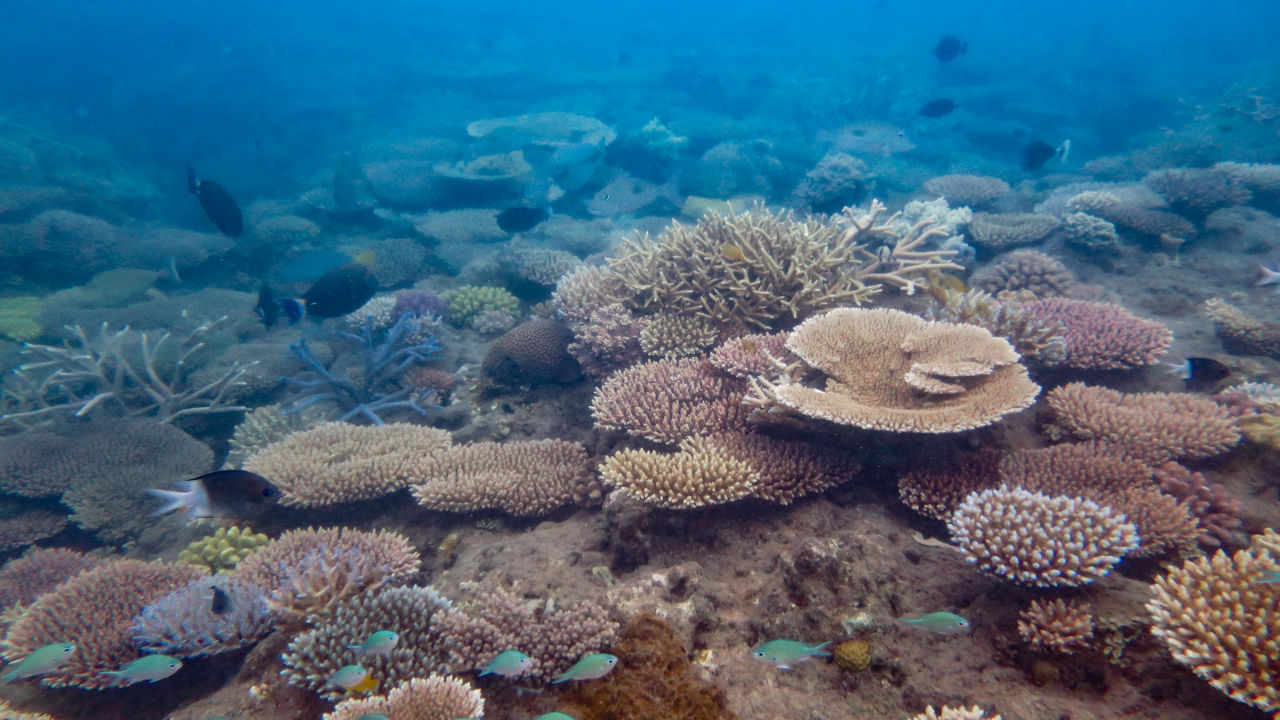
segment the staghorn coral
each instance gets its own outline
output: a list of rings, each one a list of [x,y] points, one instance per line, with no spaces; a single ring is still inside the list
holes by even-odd
[[[639,344],[644,353],[650,357],[674,358],[699,355],[716,343],[718,336],[717,329],[711,325],[707,318],[695,315],[678,315],[660,312],[649,317],[646,326],[638,333]]]
[[[1240,433],[1227,409],[1206,398],[1190,394],[1170,393],[1149,393],[1123,394],[1109,389],[1076,382],[1053,389],[1046,397],[1049,406],[1056,412],[1056,428],[1079,439],[1104,441],[1120,447],[1127,454],[1151,464],[1157,464],[1176,458],[1205,458],[1224,452],[1240,441]]]
[[[198,578],[144,607],[135,618],[132,630],[133,641],[143,650],[181,657],[196,657],[226,652],[253,644],[271,632],[276,617],[262,594],[262,589],[237,577],[218,575]],[[224,593],[226,607],[215,613],[212,606],[215,590]]]
[[[619,300],[642,315],[655,312],[702,316],[726,338],[788,318],[799,318],[818,310],[842,304],[866,302],[885,282],[913,293],[920,283],[912,277],[933,269],[956,268],[949,251],[925,250],[924,244],[944,233],[925,220],[898,234],[889,228],[897,216],[881,218],[885,206],[873,201],[870,211],[860,216],[851,211],[831,222],[795,220],[789,213],[773,214],[761,209],[727,217],[714,212],[703,215],[693,227],[673,223],[657,240],[644,236],[630,240],[608,264],[623,285]],[[871,251],[867,244],[875,242],[880,252]]]
[[[1247,204],[1251,198],[1251,192],[1232,173],[1216,168],[1169,168],[1148,172],[1142,182],[1167,202],[1172,210],[1181,215],[1200,221],[1219,208]]]
[[[1255,318],[1220,298],[1213,298],[1205,301],[1205,311],[1212,321],[1216,332],[1225,349],[1234,353],[1262,355],[1280,360],[1280,323],[1268,322]]]
[[[442,294],[448,308],[448,319],[454,326],[463,327],[469,325],[476,316],[488,311],[497,311],[514,317],[518,316],[519,300],[505,289],[489,286],[463,285]]]
[[[951,204],[977,207],[985,205],[1009,193],[1010,189],[1009,185],[1001,179],[988,176],[965,174],[951,174],[930,179],[924,183],[924,189],[930,193],[943,197]]]
[[[627,368],[609,377],[595,392],[591,405],[596,427],[605,430],[619,430],[663,444],[676,444],[686,437],[730,430],[744,430],[749,409],[740,402],[747,386],[740,381],[720,374],[704,359],[683,358],[651,361]]]
[[[544,439],[502,443],[484,442],[449,448],[429,457],[423,458],[413,467],[412,494],[419,504],[433,509],[451,512],[471,512],[483,509],[496,509],[515,516],[528,517],[542,516],[570,502],[581,501],[591,493],[590,466],[585,448],[577,443],[555,439]]]
[[[462,679],[433,673],[427,676],[411,678],[392,688],[386,695],[360,699],[348,699],[339,703],[332,712],[325,714],[321,720],[359,720],[375,714],[383,714],[391,720],[456,720],[477,719],[483,716],[484,700],[481,692]]]
[[[924,712],[914,716],[907,720],[1002,720],[1000,715],[987,716],[983,710],[978,706],[954,708],[944,705],[940,710],[935,711],[932,706],[927,706]]]
[[[7,661],[13,662],[52,642],[71,642],[77,646],[69,661],[57,670],[42,676],[41,683],[49,687],[75,686],[96,691],[113,686],[115,680],[99,673],[105,670],[114,670],[140,655],[131,638],[132,619],[148,604],[202,575],[201,570],[183,565],[113,558],[76,576],[41,596],[10,627],[4,641],[2,653]]]
[[[1032,213],[979,213],[974,214],[968,225],[968,237],[976,245],[990,251],[1000,251],[1017,246],[1033,244],[1045,239],[1058,228],[1058,220],[1051,215]]]
[[[1198,522],[1200,530],[1197,541],[1206,548],[1231,547],[1241,547],[1247,544],[1247,536],[1243,528],[1243,506],[1240,500],[1231,494],[1224,486],[1209,482],[1200,472],[1193,472],[1177,463],[1169,461],[1153,469],[1154,479],[1162,492],[1178,500]]]
[[[229,574],[261,587],[271,607],[290,614],[301,615],[324,612],[342,599],[407,579],[417,573],[422,560],[406,538],[399,534],[383,530],[366,532],[351,528],[334,528],[290,530],[246,558]]]
[[[513,388],[524,384],[533,385],[552,383],[563,384],[574,382],[581,377],[580,366],[567,349],[574,335],[566,325],[553,320],[538,318],[520,324],[492,342],[481,365],[481,371],[495,388]]]
[[[960,505],[947,524],[953,540],[965,553],[967,561],[986,572],[1016,583],[1044,587],[1067,587],[1088,584],[1107,574],[1124,555],[1138,547],[1139,538],[1135,527],[1114,510],[1085,499],[1063,496],[1051,496],[1006,485],[970,494]]]
[[[339,422],[329,422],[291,435],[262,449],[248,460],[244,468],[268,478],[280,489],[282,503],[310,507],[377,498],[404,489],[412,479],[415,467],[425,457],[440,453],[451,446],[451,436],[447,431],[423,426],[398,423],[370,426],[357,426]]]
[[[545,684],[587,654],[609,647],[617,636],[618,626],[601,606],[590,600],[581,600],[560,608],[551,599],[527,601],[500,589],[477,596],[470,601],[457,603],[453,609],[438,616],[434,624],[445,641],[449,665],[460,670],[480,668],[506,649],[518,648],[533,660],[521,679]]]
[[[1017,624],[1018,634],[1034,651],[1071,654],[1088,645],[1093,637],[1095,629],[1094,620],[1087,605],[1069,604],[1058,598],[1051,601],[1033,599],[1028,608],[1020,612]]]
[[[1151,633],[1165,644],[1174,660],[1235,700],[1272,713],[1280,710],[1280,688],[1273,679],[1280,674],[1280,658],[1274,650],[1275,638],[1280,636],[1280,622],[1275,609],[1280,587],[1264,581],[1280,570],[1275,554],[1280,538],[1270,529],[1254,540],[1250,547],[1230,555],[1220,549],[1210,557],[1193,558],[1156,579],[1146,608],[1152,620]]]
[[[1017,250],[1002,255],[995,259],[992,264],[984,266],[971,276],[969,284],[995,295],[1003,291],[1028,291],[1041,299],[1066,295],[1074,283],[1074,278],[1070,270],[1057,259],[1036,250]]]
[[[1114,253],[1121,244],[1114,224],[1105,220],[1083,212],[1068,212],[1061,217],[1063,238],[1066,243],[1087,253]]]
[[[1056,323],[1062,326],[1062,336],[1066,343],[1066,356],[1061,365],[1072,368],[1096,370],[1128,370],[1156,364],[1172,342],[1172,334],[1163,324],[1139,318],[1118,305],[1060,298],[1050,298],[1021,304],[1024,311],[1041,322]]]
[[[270,542],[270,537],[261,533],[254,533],[250,528],[234,527],[220,527],[211,535],[191,542],[179,554],[177,560],[181,563],[208,568],[212,573],[234,568],[247,556]]]
[[[1066,358],[1066,340],[1062,335],[1063,325],[1056,321],[1039,319],[1025,309],[1022,302],[1006,295],[998,298],[978,289],[961,292],[941,287],[935,296],[936,302],[925,315],[929,320],[977,325],[1008,341],[1026,362],[1042,366],[1057,366]]]
[[[844,425],[899,432],[947,433],[981,427],[1032,404],[1040,388],[1030,380],[1009,343],[976,326],[932,322],[895,310],[844,309],[833,310],[805,321],[790,334],[786,346],[802,360],[828,376],[820,389],[789,373],[775,382],[755,377],[748,402],[770,414],[782,409]]]
[[[100,559],[75,551],[63,548],[32,548],[23,555],[8,562],[0,570],[0,608],[29,605],[41,595],[85,571],[93,568],[102,563]]]
[[[431,587],[409,586],[383,588],[345,599],[316,621],[315,627],[294,637],[282,657],[285,667],[283,675],[290,684],[319,693],[330,700],[341,697],[341,690],[327,685],[334,673],[346,664],[361,663],[384,690],[415,677],[425,677],[431,673],[450,671],[445,662],[444,638],[432,623],[453,605]],[[375,631],[392,631],[400,636],[395,648],[384,654],[362,656],[357,648]]]

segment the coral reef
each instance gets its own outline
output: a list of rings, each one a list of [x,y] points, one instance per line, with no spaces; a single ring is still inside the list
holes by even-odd
[[[1071,654],[1088,645],[1094,637],[1095,623],[1087,605],[1069,604],[1059,597],[1050,601],[1033,599],[1027,609],[1020,613],[1017,625],[1019,635],[1032,649],[1042,652],[1053,652]]]
[[[1096,191],[1084,191],[1067,200],[1067,208],[1074,212],[1082,212],[1109,222],[1115,226],[1129,230],[1143,237],[1156,240],[1167,249],[1175,250],[1195,234],[1195,228],[1189,221],[1173,213],[1135,203],[1110,192]]]
[[[1051,320],[1042,320],[1025,309],[1023,303],[1008,296],[997,297],[980,290],[959,291],[942,288],[936,293],[935,302],[926,315],[929,320],[977,325],[1008,341],[1026,362],[1042,366],[1060,365],[1066,357],[1066,341],[1061,323]]]
[[[1000,256],[974,273],[970,278],[970,285],[995,295],[1003,291],[1028,291],[1041,299],[1066,295],[1074,283],[1074,277],[1068,268],[1055,258],[1035,250],[1016,250]]]
[[[456,326],[462,327],[470,324],[476,316],[489,311],[496,311],[514,317],[518,315],[519,300],[509,292],[501,288],[489,286],[463,285],[446,292],[442,296],[447,305],[449,321]]]
[[[1083,212],[1068,212],[1061,217],[1063,238],[1066,243],[1087,253],[1107,254],[1112,253],[1120,246],[1120,240],[1114,224]]]
[[[1280,549],[1280,536],[1269,530],[1255,539],[1249,548],[1230,554],[1220,550],[1209,557],[1190,559],[1155,580],[1152,597],[1146,605],[1152,621],[1151,633],[1165,644],[1176,662],[1188,668],[1222,692],[1243,703],[1271,712],[1280,711],[1280,689],[1273,680],[1280,671],[1280,660],[1271,647],[1280,631],[1280,623],[1274,611],[1278,590],[1274,584],[1261,583],[1280,571],[1274,553]]]
[[[262,595],[262,589],[240,578],[227,575],[218,575],[196,579],[144,607],[135,618],[132,630],[133,641],[143,650],[181,657],[195,657],[226,652],[253,644],[271,632],[276,616]],[[215,611],[214,598],[218,591],[225,606]]]
[[[1243,528],[1243,504],[1222,485],[1209,482],[1201,473],[1192,471],[1175,462],[1167,462],[1153,469],[1154,480],[1163,492],[1179,501],[1197,521],[1200,529],[1197,539],[1200,544],[1208,548],[1228,547],[1241,547],[1247,544],[1247,536]]]
[[[345,598],[404,580],[416,574],[421,564],[421,558],[406,538],[396,533],[385,531],[366,532],[346,527],[290,530],[246,558],[229,574],[261,587],[271,607],[290,614],[305,615],[323,612]]]
[[[133,619],[147,605],[202,575],[201,571],[190,566],[114,558],[78,575],[41,596],[10,627],[4,641],[2,652],[6,660],[13,662],[52,642],[72,642],[76,648],[68,661],[57,670],[41,677],[41,683],[49,687],[74,686],[94,690],[112,687],[114,679],[99,673],[104,670],[113,670],[141,655],[132,640]]]
[[[213,572],[233,569],[247,556],[270,542],[270,538],[266,534],[256,533],[246,527],[219,527],[213,534],[191,542],[178,555],[178,562],[207,568]]]
[[[432,674],[427,676],[411,678],[392,688],[387,695],[361,699],[348,699],[338,704],[333,711],[324,715],[322,720],[357,720],[378,714],[391,718],[411,720],[460,720],[481,718],[484,713],[484,700],[480,691],[461,678]]]
[[[1280,359],[1280,323],[1269,322],[1250,316],[1235,306],[1219,298],[1213,298],[1205,302],[1205,311],[1212,321],[1216,332],[1224,347],[1229,351],[1237,353],[1259,355]]]
[[[329,422],[298,432],[265,447],[247,461],[245,468],[271,480],[281,490],[281,501],[287,504],[310,507],[377,498],[404,489],[414,477],[420,462],[451,447],[451,434],[441,429],[398,423],[370,426],[356,426],[341,422]]]
[[[559,278],[552,298],[560,317],[575,323],[582,323],[588,321],[593,313],[617,301],[622,296],[623,290],[621,277],[606,266],[583,265]]]
[[[998,488],[972,493],[959,506],[947,525],[953,540],[964,552],[968,562],[991,574],[1016,583],[1044,587],[1067,587],[1088,584],[1107,574],[1122,557],[1139,546],[1139,538],[1135,527],[1112,509],[1084,499],[1062,496],[1051,496],[1005,485]]]
[[[1058,219],[1050,215],[1034,213],[1000,213],[996,214],[979,212],[974,214],[968,226],[968,236],[975,245],[990,251],[1002,251],[1012,247],[1033,244],[1045,239],[1059,227]]]
[[[813,212],[831,214],[840,212],[842,208],[853,206],[862,201],[868,193],[870,182],[874,177],[863,160],[844,152],[835,150],[827,152],[812,169],[807,172],[793,192],[793,197],[799,207],[806,208]]]
[[[494,388],[508,388],[523,384],[534,385],[549,383],[564,384],[572,382],[581,377],[580,366],[567,349],[574,333],[566,326],[553,320],[539,318],[522,323],[493,341],[483,360],[481,370]]]
[[[15,340],[23,342],[34,340],[42,334],[42,328],[36,319],[41,303],[41,299],[33,296],[19,296],[0,299],[0,334]]]
[[[29,605],[41,595],[75,576],[100,564],[100,559],[64,548],[32,548],[23,555],[8,562],[0,570],[0,608]]]
[[[1056,428],[1079,439],[1104,441],[1120,447],[1126,454],[1154,465],[1178,458],[1205,458],[1224,452],[1240,441],[1240,433],[1227,409],[1204,397],[1189,394],[1147,393],[1124,394],[1108,389],[1077,382],[1056,388],[1046,395],[1047,404],[1056,412]]]
[[[521,679],[545,684],[586,655],[609,647],[617,637],[618,625],[609,619],[605,610],[592,600],[580,600],[560,608],[551,599],[527,601],[501,590],[493,590],[456,604],[454,610],[440,615],[436,626],[446,642],[449,663],[456,668],[479,668],[507,649],[518,648],[533,660]]]
[[[932,706],[928,706],[925,711],[908,720],[1002,720],[1000,715],[987,716],[981,708],[977,705],[967,708],[953,708],[949,706],[944,706],[936,712]]]
[[[244,418],[237,424],[230,439],[225,466],[231,468],[241,468],[247,459],[268,445],[283,440],[292,434],[309,428],[321,422],[323,414],[319,408],[290,413],[286,413],[280,405],[275,403],[259,407],[245,414]]]
[[[820,388],[791,373],[775,382],[755,377],[748,400],[763,412],[774,413],[784,409],[843,425],[900,432],[946,433],[981,427],[1029,406],[1040,390],[1018,362],[1018,355],[1007,342],[976,326],[932,322],[895,310],[836,309],[807,320],[790,333],[786,346],[806,363],[829,377]]]
[[[663,444],[676,444],[686,437],[746,428],[749,408],[743,405],[742,398],[747,388],[745,383],[718,373],[706,360],[686,358],[670,360],[655,360],[635,365],[613,374],[596,390],[591,405],[596,427],[606,430],[619,430]]]
[[[1009,184],[998,178],[980,175],[960,174],[952,174],[929,179],[924,184],[924,189],[928,192],[945,198],[950,204],[977,207],[986,205],[1010,192]]]
[[[1118,305],[1062,298],[1051,298],[1024,303],[1021,307],[1033,317],[1043,322],[1060,324],[1062,328],[1062,336],[1066,342],[1066,355],[1061,364],[1071,368],[1095,370],[1128,370],[1156,364],[1168,349],[1172,341],[1172,334],[1163,324],[1139,318]]]
[[[384,690],[411,679],[449,670],[445,663],[444,638],[433,624],[452,604],[431,587],[386,587],[345,599],[317,620],[315,627],[294,637],[283,656],[285,678],[290,684],[319,693],[329,699],[341,697],[341,690],[327,685],[334,673],[343,666],[357,662],[367,668],[379,687]],[[398,633],[399,639],[390,652],[374,655],[362,655],[350,646],[361,646],[372,632],[389,631]]]
[[[411,490],[418,503],[430,508],[452,512],[470,512],[483,509],[496,509],[515,516],[532,517],[544,515],[570,502],[583,501],[594,494],[586,450],[579,444],[557,438],[503,443],[485,442],[448,448],[421,460],[414,468]]]
[[[1151,171],[1141,181],[1166,201],[1174,212],[1200,222],[1216,209],[1237,205],[1247,204],[1252,194],[1232,173],[1216,168],[1174,168]]]
[[[771,377],[777,375],[782,368],[797,360],[786,347],[788,332],[754,333],[727,341],[716,348],[707,358],[710,363],[721,371],[740,379],[746,380],[753,376]]]
[[[609,303],[590,312],[588,319],[574,325],[574,340],[569,345],[568,350],[578,362],[584,373],[596,377],[602,377],[642,360],[646,356],[640,345],[640,335],[650,322],[648,318],[638,317],[620,303]]]
[[[639,332],[638,338],[641,349],[647,356],[670,358],[700,355],[706,350],[716,344],[719,334],[716,328],[704,317],[693,315],[678,315],[662,312],[647,317],[648,322]]]

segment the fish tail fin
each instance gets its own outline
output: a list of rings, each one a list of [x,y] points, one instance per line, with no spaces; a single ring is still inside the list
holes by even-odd
[[[834,641],[828,640],[810,648],[810,654],[817,656],[829,656],[833,653],[823,650],[827,647]]]
[[[185,510],[187,515],[192,518],[210,516],[208,496],[198,482],[190,481],[183,481],[174,484],[172,490],[155,489],[151,488],[146,489],[147,493],[166,502],[150,515],[154,516],[163,515],[176,510]]]
[[[477,677],[483,677],[487,675],[493,674],[493,671],[489,670],[484,670],[477,675]],[[1260,581],[1264,584],[1265,584],[1266,581]]]
[[[1071,140],[1068,138],[1061,143],[1057,149],[1058,158],[1060,161],[1065,163],[1069,157],[1071,146]]]
[[[684,199],[681,195],[680,190],[681,178],[679,173],[677,173],[659,187],[657,196],[668,200],[677,207],[681,207],[684,203]]]
[[[189,166],[187,168],[187,183],[188,191],[193,194],[199,194],[199,185],[193,169]]]

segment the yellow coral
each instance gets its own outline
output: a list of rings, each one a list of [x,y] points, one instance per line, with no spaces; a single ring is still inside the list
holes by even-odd
[[[39,336],[42,330],[39,324],[35,321],[35,317],[40,307],[40,299],[33,296],[20,296],[0,299],[0,334],[18,341],[30,341]]]
[[[1236,425],[1250,442],[1275,450],[1280,450],[1280,416],[1268,414],[1247,415],[1236,420]]]
[[[265,534],[252,532],[250,528],[233,527],[218,529],[214,534],[193,542],[180,552],[178,559],[182,563],[207,567],[216,572],[233,568],[244,558],[271,540]]]
[[[496,311],[515,317],[518,313],[519,301],[514,295],[502,288],[490,286],[463,285],[453,290],[447,291],[443,296],[448,306],[450,322],[458,326],[465,326],[475,317],[485,312]]]

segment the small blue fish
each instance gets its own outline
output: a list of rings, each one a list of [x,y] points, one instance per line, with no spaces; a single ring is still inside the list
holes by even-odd
[[[381,630],[372,633],[363,644],[346,646],[350,649],[357,649],[361,656],[370,655],[382,655],[388,653],[397,646],[400,637],[395,631]]]
[[[1260,265],[1260,268],[1263,274],[1261,279],[1257,282],[1257,286],[1277,285],[1275,292],[1280,294],[1280,271],[1270,269]]]
[[[781,670],[789,670],[795,665],[807,661],[812,657],[824,657],[832,655],[823,649],[832,642],[828,641],[811,646],[798,641],[783,639],[764,642],[752,651],[753,657],[770,664]]]
[[[565,713],[556,711],[558,712],[551,712],[541,715],[533,720],[576,720],[573,717]]]
[[[968,632],[971,628],[970,623],[961,616],[948,612],[935,612],[917,616],[905,616],[897,618],[898,622],[942,635],[953,635]]]
[[[1257,584],[1273,584],[1280,583],[1280,572],[1270,571],[1262,571],[1262,578],[1254,581]]]
[[[567,681],[583,681],[597,679],[608,675],[616,665],[619,659],[615,656],[607,653],[594,653],[586,656],[565,672],[555,676],[552,682],[556,684]]]
[[[16,680],[52,672],[68,661],[75,650],[75,645],[71,643],[53,643],[44,646],[30,653],[5,674],[0,676],[0,683],[6,683]]]
[[[368,679],[369,673],[367,669],[360,665],[353,664],[344,666],[335,672],[330,678],[327,684],[328,687],[337,687],[343,690],[349,690],[362,684]]]
[[[481,668],[480,676],[495,674],[507,677],[514,677],[524,673],[532,663],[532,658],[517,650],[511,649],[498,654],[491,662]]]
[[[145,681],[153,683],[171,676],[180,670],[184,664],[178,659],[164,654],[155,654],[142,657],[127,664],[118,671],[101,671],[102,675],[113,676],[119,685],[130,685]]]

